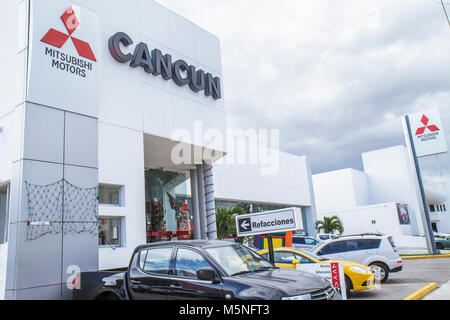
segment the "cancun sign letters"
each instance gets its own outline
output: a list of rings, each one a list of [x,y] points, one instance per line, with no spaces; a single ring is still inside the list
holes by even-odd
[[[131,37],[122,32],[118,32],[109,39],[109,50],[113,58],[120,63],[129,63],[131,67],[142,67],[147,73],[162,77],[166,80],[173,80],[179,86],[183,86],[188,85],[192,91],[197,92],[204,91],[206,96],[211,96],[216,100],[221,99],[222,95],[221,90],[221,79],[201,70],[197,70],[195,66],[189,64],[185,61],[181,59],[173,62],[171,54],[164,54],[158,49],[154,49],[150,52],[147,44],[142,42],[138,43],[135,48],[134,53],[124,53],[121,47],[127,48],[133,44]]]

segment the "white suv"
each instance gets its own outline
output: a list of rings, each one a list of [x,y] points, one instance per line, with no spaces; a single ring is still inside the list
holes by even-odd
[[[319,245],[311,250],[314,254],[328,258],[335,259],[342,259],[357,262],[369,266],[377,281],[385,282],[389,278],[389,273],[398,272],[402,270],[402,261],[395,246],[394,242],[391,236],[380,234],[365,233],[356,235],[342,236],[337,239],[329,240]]]

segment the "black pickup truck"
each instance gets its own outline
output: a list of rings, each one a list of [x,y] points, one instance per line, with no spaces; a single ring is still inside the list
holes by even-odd
[[[328,281],[314,275],[293,269],[280,269],[250,249],[242,245],[226,241],[195,240],[191,241],[177,241],[154,243],[137,247],[134,251],[128,268],[107,271],[91,272],[84,272],[78,275],[74,281],[73,299],[78,300],[229,300],[235,299],[246,300],[340,300],[341,296],[335,291]]]

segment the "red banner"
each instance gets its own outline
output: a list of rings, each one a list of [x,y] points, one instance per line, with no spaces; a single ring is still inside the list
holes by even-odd
[[[340,282],[339,271],[339,264],[337,263],[331,263],[331,271],[332,283],[333,287],[341,288]]]

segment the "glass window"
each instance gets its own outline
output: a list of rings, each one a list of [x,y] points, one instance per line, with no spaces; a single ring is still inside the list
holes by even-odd
[[[312,238],[305,238],[305,244],[308,245],[317,245],[318,243],[319,242]]]
[[[144,265],[148,251],[149,250],[141,250],[139,254],[139,268],[142,270],[144,270]]]
[[[293,237],[292,242],[295,244],[305,244],[305,238],[299,237]]]
[[[178,276],[190,278],[197,278],[196,273],[198,269],[203,268],[210,268],[211,266],[208,261],[205,260],[199,253],[192,250],[184,249],[178,249],[175,267],[175,274]]]
[[[225,246],[205,249],[221,266],[228,274],[232,276],[244,272],[251,272],[256,270],[260,270],[266,268],[270,268],[274,266],[264,258],[260,256],[251,250],[241,245],[234,245],[230,246]]]
[[[315,262],[299,254],[287,251],[275,251],[274,254],[275,263],[292,264],[293,260],[298,260],[302,264],[309,263],[313,263]],[[264,254],[265,258],[269,259],[269,253]]]
[[[299,260],[301,264],[314,263],[315,263],[315,262],[306,257],[302,255],[297,254],[295,255],[297,260]]]
[[[432,223],[432,229],[434,232],[438,232],[437,225],[436,223]]]
[[[345,241],[337,241],[326,245],[320,250],[322,255],[333,254],[343,252],[346,250],[346,246]]]
[[[274,252],[274,257],[275,263],[290,264],[291,264],[293,260],[297,260],[297,259],[294,254],[294,253],[287,251],[278,251]]]
[[[144,271],[158,274],[167,275],[169,274],[171,257],[172,253],[172,248],[156,248],[154,249],[149,249],[146,255],[144,266]]]
[[[326,240],[330,239],[330,236],[326,235],[319,235],[319,238],[322,240]]]
[[[363,244],[364,243],[360,240],[349,240],[345,241],[345,251],[353,251],[362,250]]]
[[[4,188],[0,188],[0,244],[6,243],[8,238],[7,236],[9,225],[9,187],[2,187]]]
[[[122,187],[120,186],[103,185],[99,185],[99,204],[104,204],[120,206],[120,192]]]
[[[379,248],[381,243],[381,239],[368,239],[364,240],[359,240],[362,241],[362,245],[364,248],[365,249],[377,249]]]
[[[184,205],[187,201],[187,174],[175,172],[151,169],[146,169],[145,174],[145,200],[147,243],[171,240],[168,236],[163,234],[163,232],[170,232],[175,233],[179,232],[188,233],[191,231],[192,214],[189,210],[189,204],[186,209]],[[189,234],[184,236],[189,239]]]
[[[430,212],[435,212],[435,206],[434,205],[430,205]]]
[[[121,241],[121,227],[122,217],[99,217],[99,224],[100,225],[99,232],[99,246],[121,246],[122,242]]]

